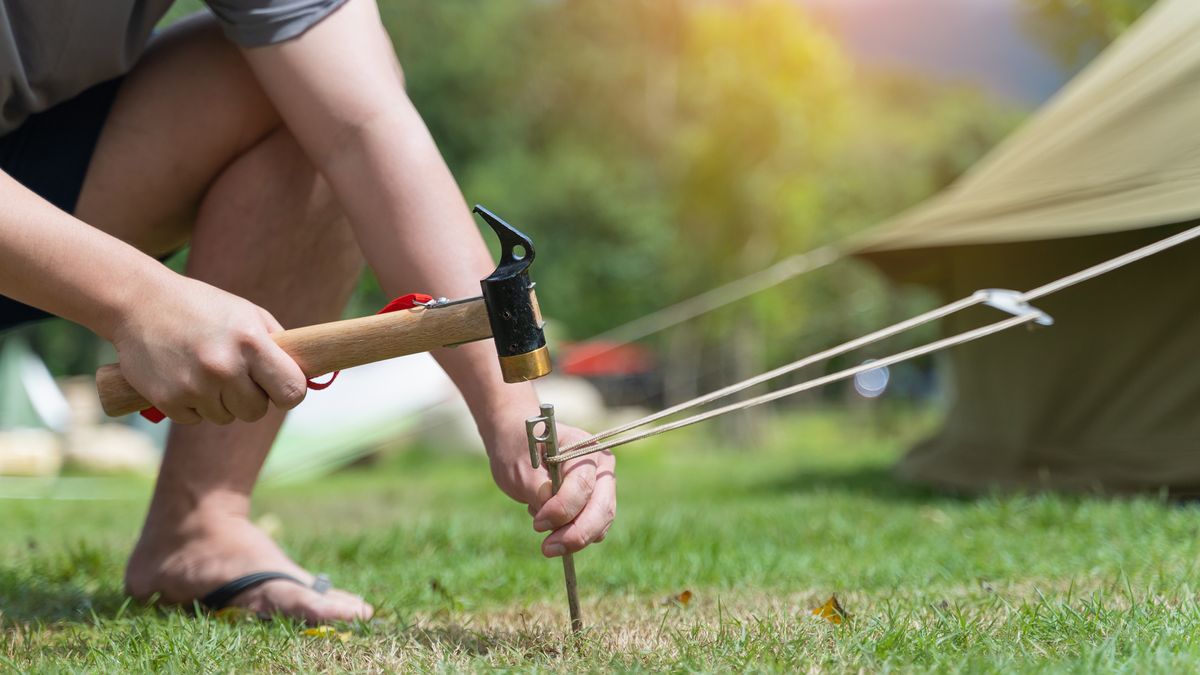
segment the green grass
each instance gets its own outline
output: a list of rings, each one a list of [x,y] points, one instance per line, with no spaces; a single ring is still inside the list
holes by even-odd
[[[1196,509],[1151,498],[1122,500],[1053,496],[950,498],[895,483],[887,468],[916,429],[881,429],[856,418],[821,413],[777,423],[759,451],[712,448],[712,429],[666,438],[619,452],[621,509],[609,541],[576,557],[589,634],[577,644],[564,637],[565,611],[560,564],[540,558],[526,513],[494,490],[481,458],[408,451],[309,485],[264,490],[258,510],[282,522],[281,542],[300,562],[373,599],[381,613],[371,624],[347,627],[347,640],[309,637],[288,621],[238,623],[128,603],[119,592],[123,558],[134,539],[148,487],[131,481],[132,500],[107,502],[0,501],[0,663],[19,670],[456,670],[494,667],[539,670],[725,670],[1162,672],[1192,670],[1200,655],[1200,611],[1194,587],[1200,514]],[[835,592],[853,618],[839,627],[812,617],[808,611]],[[695,594],[686,608],[667,599],[686,588]]]

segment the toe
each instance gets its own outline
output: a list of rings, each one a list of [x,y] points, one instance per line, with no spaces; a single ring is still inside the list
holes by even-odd
[[[375,609],[362,597],[353,593],[339,589],[331,589],[325,594],[331,599],[339,603],[348,607],[354,607],[360,610],[365,610],[366,615],[358,618],[368,619],[372,617]]]
[[[337,589],[331,589],[325,593],[318,593],[309,588],[285,581],[273,581],[247,593],[245,598],[236,598],[233,604],[242,605],[262,614],[280,614],[302,620],[309,623],[326,623],[344,621],[369,620],[373,615],[373,608],[361,598]]]

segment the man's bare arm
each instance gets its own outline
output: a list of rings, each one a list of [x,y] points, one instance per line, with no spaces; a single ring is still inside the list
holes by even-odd
[[[364,253],[387,293],[425,292],[454,298],[479,294],[478,282],[495,267],[463,198],[426,127],[405,92],[402,72],[373,0],[352,0],[297,39],[275,45],[242,50],[292,133],[331,184],[349,218]],[[603,537],[616,509],[611,457],[601,457],[569,472],[560,497],[549,501],[538,491],[546,477],[528,468],[521,421],[537,411],[537,396],[530,384],[504,385],[493,345],[490,340],[434,354],[465,396],[488,446],[498,483],[514,498],[534,506],[537,529],[554,531],[542,549],[549,554],[559,553],[558,544],[572,551]],[[582,432],[567,430],[567,440]]]
[[[156,262],[130,245],[85,224],[57,208],[7,175],[0,172],[0,203],[5,204],[0,219],[0,294],[82,324],[108,340],[112,339],[119,317],[135,298],[163,280],[168,271]]]
[[[293,134],[332,185],[350,219],[364,254],[388,294],[423,292],[454,298],[480,294],[478,282],[495,267],[452,177],[425,126],[405,92],[401,70],[373,2],[353,0],[298,39],[270,47],[249,49],[244,52]],[[530,386],[504,386],[492,346],[482,343],[439,353],[437,358],[461,389],[477,418],[483,422],[506,403],[522,404],[527,411],[537,411],[536,398]]]
[[[263,390],[280,407],[291,408],[304,398],[304,378],[298,367],[268,336],[280,327],[265,310],[206,284],[180,276],[137,249],[61,211],[8,176],[0,172],[0,203],[5,205],[0,217],[0,294],[84,325],[115,344],[121,356],[123,374],[139,391],[175,421],[193,423],[203,419],[223,423],[236,419],[258,419],[265,411],[265,404],[252,401],[241,406],[235,392],[246,389]]]

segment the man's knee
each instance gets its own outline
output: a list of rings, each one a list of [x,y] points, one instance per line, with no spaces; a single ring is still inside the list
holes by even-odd
[[[314,204],[313,213],[319,217],[309,219],[305,226],[313,230],[312,244],[309,250],[310,254],[329,261],[330,272],[334,278],[357,280],[363,269],[365,262],[352,228],[335,194],[323,176],[317,174],[313,196]]]
[[[344,210],[332,187],[322,174],[316,169],[292,134],[285,128],[281,128],[263,143],[268,145],[265,159],[273,164],[270,170],[280,172],[292,205],[302,205],[300,217],[290,224],[290,236],[301,243],[299,255],[320,259],[322,267],[336,278],[357,278],[364,264],[362,255]]]

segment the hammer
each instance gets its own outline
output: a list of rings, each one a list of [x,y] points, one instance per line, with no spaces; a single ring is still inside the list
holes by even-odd
[[[491,338],[495,340],[504,382],[515,383],[541,378],[552,370],[543,330],[544,324],[528,272],[536,253],[531,239],[485,208],[477,205],[474,210],[495,232],[501,242],[501,256],[496,270],[481,282],[482,296],[464,299],[435,301],[424,307],[297,328],[273,334],[274,341],[295,360],[308,378],[400,356]],[[108,364],[97,370],[97,387],[104,412],[113,417],[144,410],[152,405],[123,378],[118,364]]]

